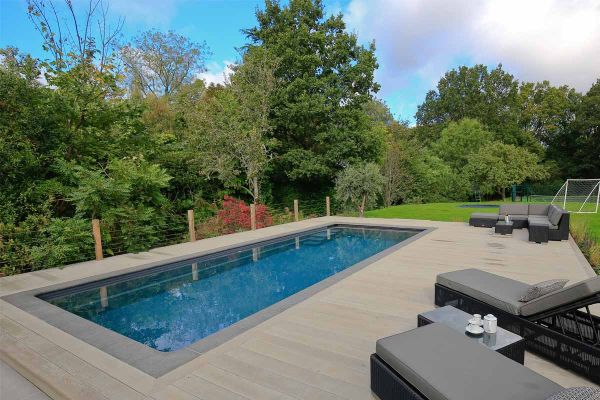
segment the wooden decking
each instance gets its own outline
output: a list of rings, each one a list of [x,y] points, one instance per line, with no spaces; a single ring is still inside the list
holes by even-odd
[[[375,399],[369,388],[369,356],[374,350],[376,339],[416,327],[416,314],[433,308],[433,286],[436,274],[446,271],[474,267],[531,283],[550,278],[567,278],[575,282],[593,275],[593,271],[570,242],[552,242],[545,246],[526,242],[526,231],[516,231],[513,237],[493,237],[488,229],[469,227],[465,224],[407,220],[402,222],[407,226],[438,227],[433,232],[279,314],[164,376],[156,379],[57,329],[5,302],[0,301],[0,357],[53,398],[92,399],[207,399]],[[145,254],[114,257],[100,262],[88,262],[60,270],[48,270],[0,280],[0,296],[124,268],[133,265],[244,241],[313,225],[328,220],[322,218],[154,250]],[[528,353],[525,365],[564,386],[593,385],[587,381]],[[368,219],[369,223],[388,224],[391,220]],[[331,222],[344,222],[346,218],[332,217]]]

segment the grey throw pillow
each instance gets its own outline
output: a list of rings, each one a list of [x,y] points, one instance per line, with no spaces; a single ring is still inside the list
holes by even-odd
[[[519,300],[521,302],[527,302],[547,294],[563,288],[569,280],[566,279],[555,279],[541,282],[530,286],[527,291]]]
[[[589,387],[574,387],[563,390],[547,399],[548,400],[600,400],[600,389],[593,388]]]

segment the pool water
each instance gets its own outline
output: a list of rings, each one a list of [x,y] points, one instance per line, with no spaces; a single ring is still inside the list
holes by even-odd
[[[334,226],[265,244],[233,251],[217,257],[204,257],[179,266],[122,281],[99,283],[96,287],[85,286],[80,291],[76,289],[58,297],[48,296],[45,300],[63,309],[160,351],[167,352],[178,350],[227,327],[415,235],[417,231],[339,226]]]

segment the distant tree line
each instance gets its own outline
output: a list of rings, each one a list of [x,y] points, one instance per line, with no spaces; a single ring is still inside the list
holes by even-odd
[[[123,249],[134,252],[162,242],[172,221],[193,207],[203,215],[215,215],[225,194],[251,202],[291,204],[293,199],[319,199],[334,194],[341,203],[362,213],[366,207],[412,202],[466,200],[476,189],[484,195],[502,197],[511,184],[526,182],[550,182],[570,177],[592,177],[600,172],[600,80],[584,95],[567,86],[554,87],[547,83],[521,83],[499,66],[490,71],[486,66],[463,67],[447,72],[417,111],[415,127],[395,119],[386,105],[375,97],[379,87],[373,76],[377,65],[374,42],[363,47],[354,33],[348,32],[341,14],[327,17],[320,0],[292,0],[285,5],[269,0],[256,14],[257,26],[244,30],[248,40],[224,84],[209,85],[197,78],[211,52],[206,43],[196,43],[174,32],[147,31],[127,42],[122,39],[123,20],[109,21],[107,4],[100,0],[90,0],[78,10],[67,0],[68,19],[49,1],[29,0],[28,14],[40,34],[48,59],[38,60],[11,47],[0,50],[0,263],[15,259],[37,267],[59,265],[75,255],[89,257],[89,218],[104,220],[109,237],[118,238]],[[32,232],[40,233],[45,240],[18,240]]]

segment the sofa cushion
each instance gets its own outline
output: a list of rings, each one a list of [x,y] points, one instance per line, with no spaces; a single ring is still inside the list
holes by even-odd
[[[544,295],[561,289],[565,286],[569,279],[554,279],[552,280],[548,280],[531,285],[523,297],[518,300],[524,302],[528,302],[532,300],[540,297]]]
[[[547,399],[548,400],[600,400],[600,389],[596,388],[588,387],[571,387],[563,390]]]
[[[558,225],[563,213],[562,210],[555,206],[550,206],[549,211],[548,218],[551,223],[555,225]]]
[[[485,213],[473,213],[469,216],[472,218],[481,219],[497,219],[498,215],[499,214]]]
[[[535,215],[527,217],[528,223],[530,226],[534,225],[538,226],[542,225],[546,225],[549,229],[558,229],[558,226],[553,224],[549,221],[547,216],[542,216]]]
[[[491,305],[515,315],[519,315],[521,307],[525,304],[518,300],[529,290],[529,285],[521,282],[486,272],[478,269],[466,269],[439,274],[437,277],[437,283]]]
[[[527,215],[520,215],[516,214],[518,215],[510,215],[509,219],[517,221],[517,220],[521,221],[525,221],[529,218],[528,217]],[[503,220],[505,219],[505,215],[498,215],[498,220]]]
[[[376,344],[376,354],[405,380],[418,390],[426,398],[432,400],[503,400],[543,400],[561,391],[562,387],[537,373],[481,345],[462,334],[442,324],[435,323],[378,340]]]
[[[528,213],[530,216],[533,215],[540,215],[547,216],[548,214],[549,205],[543,204],[530,204],[528,209]]]
[[[522,204],[511,204],[509,205],[501,205],[499,211],[499,215],[528,215],[528,205],[526,204],[520,205]]]
[[[520,311],[523,316],[530,316],[568,304],[600,293],[600,275],[568,286],[556,291],[545,295],[538,298],[522,304]]]

